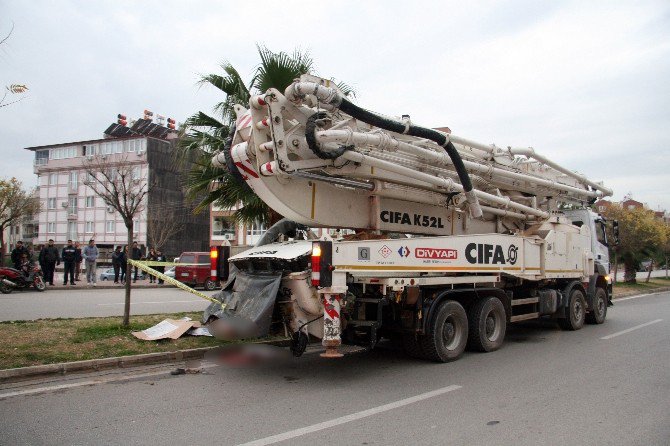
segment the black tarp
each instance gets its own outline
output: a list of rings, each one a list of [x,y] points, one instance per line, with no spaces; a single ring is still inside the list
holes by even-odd
[[[268,336],[274,306],[280,286],[282,273],[276,272],[251,273],[238,270],[231,274],[231,279],[224,285],[223,290],[212,297],[226,305],[223,310],[218,303],[213,303],[204,311],[203,322],[209,321],[209,330],[216,338],[228,340]]]

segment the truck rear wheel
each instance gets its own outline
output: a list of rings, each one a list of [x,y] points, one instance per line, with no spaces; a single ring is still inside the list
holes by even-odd
[[[448,300],[440,304],[433,314],[429,326],[428,333],[420,339],[422,351],[425,359],[440,362],[446,362],[453,361],[461,357],[466,347],[468,334],[468,325],[467,316],[465,311],[461,304],[455,301]]]
[[[608,303],[608,299],[606,291],[602,288],[598,287],[596,290],[593,300],[593,307],[590,312],[586,316],[586,322],[590,324],[602,324],[605,320],[607,312]]]
[[[468,346],[469,349],[482,352],[490,352],[499,349],[503,343],[506,331],[506,314],[505,309],[501,301],[495,297],[489,297],[480,300],[473,305],[469,312],[469,323]]]
[[[558,320],[559,326],[563,329],[573,331],[581,329],[584,325],[586,312],[586,301],[583,292],[577,288],[573,288],[570,293],[568,304],[566,308],[566,317]]]

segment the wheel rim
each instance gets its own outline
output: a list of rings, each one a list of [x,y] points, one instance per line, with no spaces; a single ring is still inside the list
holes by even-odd
[[[599,298],[597,302],[597,311],[599,316],[602,316],[606,307],[605,300],[601,298]]]
[[[449,315],[446,319],[443,326],[442,334],[442,338],[445,348],[449,350],[454,350],[460,343],[462,335],[460,328],[460,324],[453,315]]]
[[[499,319],[499,315],[494,311],[490,311],[486,316],[485,325],[485,334],[486,338],[490,341],[494,341],[498,339],[500,335],[501,329],[501,324]]]
[[[582,304],[581,299],[577,298],[576,297],[573,307],[573,314],[576,321],[578,321],[582,319],[584,310]]]

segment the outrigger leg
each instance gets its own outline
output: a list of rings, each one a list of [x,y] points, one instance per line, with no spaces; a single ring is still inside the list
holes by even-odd
[[[324,332],[322,344],[327,350],[319,356],[329,358],[338,358],[344,355],[338,351],[341,344],[341,333],[340,310],[341,294],[337,294],[323,293],[324,315]]]

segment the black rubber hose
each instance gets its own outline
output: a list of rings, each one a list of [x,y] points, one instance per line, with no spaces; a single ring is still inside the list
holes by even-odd
[[[349,101],[345,98],[342,98],[338,108],[345,113],[357,119],[373,126],[394,132],[427,139],[432,140],[444,148],[452,161],[465,192],[470,192],[473,188],[469,175],[458,152],[450,140],[447,144],[447,139],[445,135],[435,130],[418,126],[410,125],[407,131],[404,123],[387,118],[359,107]]]
[[[273,242],[281,235],[286,235],[289,237],[295,237],[296,231],[309,229],[304,225],[295,222],[286,218],[282,218],[268,229],[265,233],[254,246],[259,247]]]
[[[305,128],[305,136],[308,146],[315,155],[322,159],[335,159],[341,156],[346,151],[351,149],[353,147],[347,146],[340,146],[337,150],[331,151],[323,151],[316,139],[317,120],[326,118],[327,114],[324,112],[317,112],[310,116],[307,121]]]

